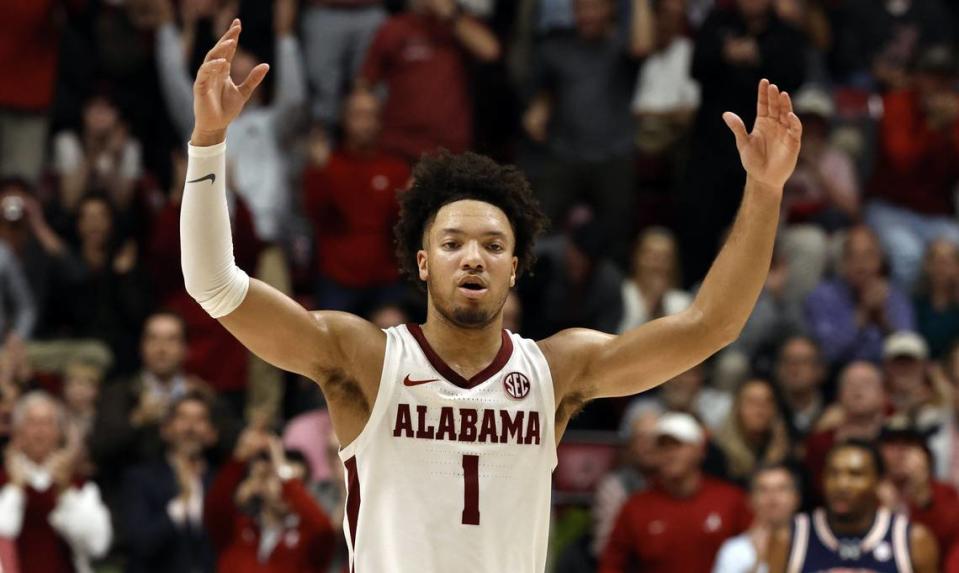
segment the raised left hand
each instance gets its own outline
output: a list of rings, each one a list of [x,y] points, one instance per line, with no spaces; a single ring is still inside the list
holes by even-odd
[[[784,184],[791,175],[796,165],[801,142],[802,126],[800,121],[793,111],[790,96],[785,92],[780,92],[776,86],[763,79],[759,85],[757,101],[757,117],[751,133],[747,133],[744,123],[739,116],[731,112],[724,113],[723,118],[735,137],[742,164],[749,177],[756,182],[781,192]]]

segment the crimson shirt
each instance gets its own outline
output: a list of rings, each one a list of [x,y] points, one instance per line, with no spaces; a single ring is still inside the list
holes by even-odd
[[[204,521],[218,556],[217,571],[233,573],[323,573],[327,571],[334,547],[335,531],[327,516],[313,499],[300,480],[292,479],[282,483],[283,499],[298,517],[296,525],[286,526],[279,541],[265,562],[259,562],[260,531],[255,519],[239,511],[234,502],[234,497],[246,474],[246,463],[233,459],[224,465],[207,494],[204,510]]]
[[[645,573],[707,572],[711,571],[715,555],[725,540],[741,533],[751,525],[752,517],[744,492],[733,485],[704,476],[699,490],[690,498],[674,498],[659,486],[635,495],[625,504],[619,515],[601,559],[599,573],[619,573],[636,570]]]
[[[410,176],[410,170],[406,163],[381,151],[365,154],[358,154],[338,149],[332,155],[324,168],[307,167],[303,176],[304,203],[309,217],[315,228],[316,250],[320,273],[343,286],[355,288],[378,286],[394,282],[399,278],[394,254],[392,228],[398,216],[397,191],[404,188]]]
[[[51,105],[58,60],[59,44],[58,19],[54,17],[55,10],[60,2],[56,0],[10,0],[3,2],[0,12],[0,107],[37,112],[46,110]],[[64,3],[73,11],[85,6],[86,0],[69,0]]]
[[[955,161],[959,153],[959,120],[939,132],[930,130],[927,126],[917,93],[911,90],[889,92],[883,99],[884,115],[880,126],[879,149],[880,156],[868,190],[871,196],[885,200],[897,206],[925,214],[950,216],[954,214],[952,190],[959,177],[959,161]]]
[[[959,512],[959,493],[951,486],[942,482],[932,481],[932,497],[928,506],[924,508],[909,507],[909,517],[912,522],[921,524],[928,528],[937,540],[941,555],[945,556],[954,544],[959,534],[959,521],[955,520]]]
[[[422,153],[442,147],[456,153],[465,152],[472,140],[472,103],[469,95],[464,52],[454,35],[450,24],[410,12],[397,15],[386,21],[378,31],[369,49],[359,75],[372,86],[384,81],[390,93],[383,110],[382,148],[415,162]]]

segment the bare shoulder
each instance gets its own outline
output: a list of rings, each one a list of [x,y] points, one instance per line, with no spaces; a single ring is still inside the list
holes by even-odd
[[[913,523],[910,529],[910,537],[909,541],[910,549],[910,554],[913,564],[915,573],[936,573],[939,569],[939,549],[936,541],[930,530],[922,524],[917,523]]]
[[[588,400],[592,395],[588,388],[580,388],[580,382],[585,378],[583,375],[591,359],[615,336],[594,330],[582,328],[574,328],[561,331],[537,343],[547,362],[553,380],[554,392],[558,409],[563,409],[565,401],[573,412]]]
[[[370,374],[375,372],[374,380],[378,381],[386,346],[386,333],[370,322],[358,316],[346,312],[330,311],[311,311],[311,315],[324,335],[336,347],[341,358],[340,364],[359,377],[368,369]],[[326,369],[323,364],[319,366],[321,372]]]

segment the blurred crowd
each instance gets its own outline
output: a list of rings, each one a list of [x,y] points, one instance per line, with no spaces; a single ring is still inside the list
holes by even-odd
[[[253,357],[186,295],[180,270],[178,218],[192,118],[192,79],[206,52],[236,16],[245,27],[231,73],[240,80],[259,62],[270,62],[271,73],[228,132],[228,191],[238,265],[309,307],[354,312],[383,327],[424,320],[425,301],[396,268],[392,237],[398,200],[418,156],[441,149],[479,152],[522,167],[553,226],[537,248],[538,263],[507,300],[505,327],[533,339],[576,325],[616,334],[689,306],[739,207],[745,175],[720,113],[732,110],[752,124],[757,81],[766,77],[791,94],[804,131],[798,167],[785,188],[777,248],[766,286],[740,339],[707,362],[640,396],[592,402],[570,424],[556,479],[550,568],[560,572],[625,571],[638,559],[641,571],[748,572],[761,560],[770,532],[823,500],[822,473],[833,445],[853,438],[876,445],[886,463],[876,497],[934,532],[945,572],[959,567],[959,255],[956,184],[959,180],[959,7],[944,0],[33,0],[0,5],[0,446],[0,572],[345,571],[343,469],[321,395],[311,382],[282,373]],[[632,534],[643,523],[653,535]]]

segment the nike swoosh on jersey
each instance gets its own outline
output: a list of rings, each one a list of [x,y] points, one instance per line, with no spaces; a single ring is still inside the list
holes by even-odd
[[[187,181],[187,183],[196,183],[208,180],[213,184],[215,181],[215,173],[209,173],[209,174],[194,180]]]
[[[438,379],[416,380],[411,380],[408,374],[403,381],[404,385],[410,387],[438,381]]]

